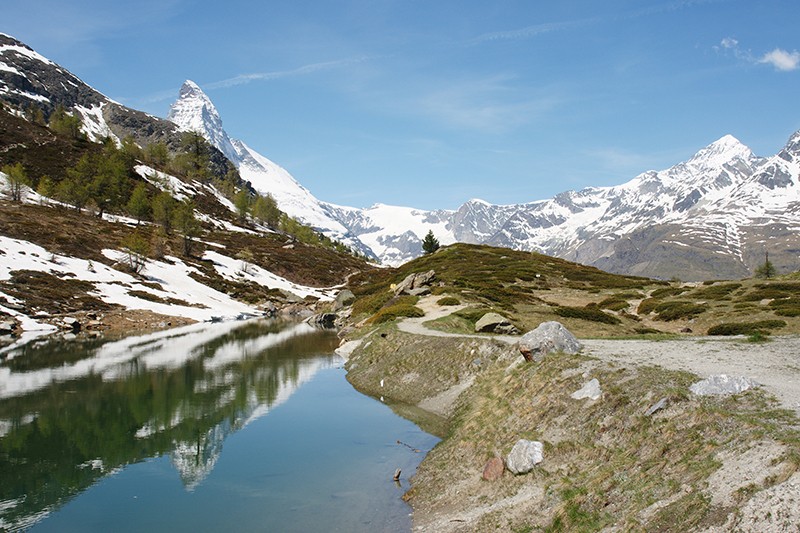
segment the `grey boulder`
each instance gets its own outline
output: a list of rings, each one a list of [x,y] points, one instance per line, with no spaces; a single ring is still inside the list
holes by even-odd
[[[582,346],[575,336],[560,323],[556,321],[552,321],[542,323],[535,329],[522,336],[518,344],[518,348],[527,361],[541,361],[545,355],[554,352],[561,352],[569,354],[574,354],[579,352],[582,348]]]

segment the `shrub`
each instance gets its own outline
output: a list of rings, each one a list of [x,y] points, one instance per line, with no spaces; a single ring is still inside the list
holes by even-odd
[[[454,297],[442,297],[444,298],[440,298],[437,302],[437,305],[442,306],[455,306],[460,304],[461,303],[459,299]]]
[[[654,290],[650,295],[651,298],[663,298],[669,296],[676,296],[686,292],[689,288],[681,287],[665,287]]]
[[[759,301],[765,299],[776,299],[787,298],[791,296],[791,293],[775,286],[761,286],[748,293],[741,298],[742,301]]]
[[[666,321],[671,321],[683,318],[690,318],[705,312],[709,307],[704,304],[697,304],[687,301],[676,300],[676,301],[663,302],[655,306],[655,310],[657,314],[657,320]]]
[[[649,314],[654,311],[656,307],[661,301],[656,298],[648,298],[641,301],[637,309],[637,313],[641,315],[645,315]]]
[[[379,324],[393,320],[399,317],[423,317],[425,314],[423,310],[413,305],[403,304],[398,304],[383,308],[374,315],[369,321],[370,323]]]
[[[762,321],[739,323],[722,323],[708,329],[707,335],[718,335],[722,336],[739,335],[751,335],[757,332],[764,334],[769,332],[770,330],[780,328],[786,326],[786,322],[782,320],[764,320]]]
[[[576,307],[560,306],[555,309],[555,313],[560,316],[567,318],[576,318],[596,322],[615,325],[622,322],[616,317],[603,312],[599,307]]]
[[[475,323],[488,312],[496,312],[494,309],[486,307],[469,307],[455,312],[454,315],[465,319],[470,322],[474,324]]]
[[[800,316],[800,307],[780,307],[775,309],[774,313],[779,316],[790,317],[796,317]]]
[[[599,302],[598,307],[602,309],[607,309],[615,311],[620,311],[629,307],[628,301],[617,296],[611,296]]]
[[[653,328],[645,327],[638,327],[634,329],[635,333],[644,335],[653,334],[662,334],[663,332],[659,330]]]
[[[367,296],[357,299],[354,303],[352,309],[352,313],[355,317],[360,314],[373,314],[377,312],[393,297],[393,293],[387,290],[383,290]]]
[[[723,283],[725,284],[720,284],[708,286],[701,289],[696,290],[691,293],[691,297],[702,299],[721,299],[727,297],[736,290],[742,287],[742,283]]]
[[[800,295],[800,283],[794,282],[773,282],[771,283],[760,283],[754,286],[759,289],[773,289],[783,291],[790,292],[796,295]]]

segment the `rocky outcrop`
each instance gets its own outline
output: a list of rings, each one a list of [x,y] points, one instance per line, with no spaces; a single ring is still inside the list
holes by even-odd
[[[600,399],[602,395],[602,392],[599,381],[595,378],[594,378],[584,384],[582,388],[571,394],[571,398],[578,400],[585,399],[589,399],[593,401]]]
[[[527,361],[541,361],[545,355],[554,352],[561,352],[571,354],[578,353],[582,348],[582,346],[575,336],[570,332],[560,323],[556,321],[542,323],[535,329],[523,335],[518,344],[518,349]]]
[[[409,275],[399,284],[395,287],[394,291],[395,295],[408,294],[408,295],[421,296],[429,293],[432,284],[435,277],[435,271],[431,270],[423,273],[413,273]]]
[[[336,313],[321,313],[309,317],[306,321],[311,325],[323,328],[334,328],[338,317]]]
[[[333,311],[338,311],[343,308],[353,303],[355,299],[353,292],[348,289],[344,289],[338,293],[333,303],[332,307]]]
[[[494,457],[488,461],[484,467],[482,474],[482,479],[489,481],[495,481],[501,478],[505,470],[505,466],[501,457]]]
[[[511,335],[519,334],[519,331],[508,319],[497,313],[491,312],[485,314],[475,323],[475,332],[492,333]]]

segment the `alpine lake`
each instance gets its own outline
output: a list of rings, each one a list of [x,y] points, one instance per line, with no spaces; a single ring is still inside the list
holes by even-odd
[[[439,439],[393,411],[392,407],[356,391],[346,380],[342,359],[332,352],[339,343],[335,333],[302,324],[265,320],[207,323],[109,342],[49,339],[30,342],[0,356],[0,531],[202,531],[351,532],[410,531],[410,507],[401,499],[418,464]],[[392,480],[397,468],[403,472],[398,483]]]

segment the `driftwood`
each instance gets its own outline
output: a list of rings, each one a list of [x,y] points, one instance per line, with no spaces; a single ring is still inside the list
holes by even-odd
[[[408,448],[414,452],[415,453],[419,453],[422,451],[419,449],[415,448],[410,445],[399,440],[396,440],[397,444],[399,444]]]

